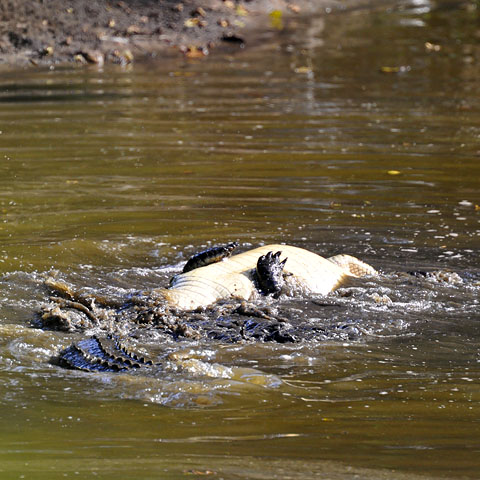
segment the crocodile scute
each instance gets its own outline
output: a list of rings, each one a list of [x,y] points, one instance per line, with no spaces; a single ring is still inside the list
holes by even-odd
[[[82,339],[61,350],[57,356],[52,359],[52,362],[66,368],[86,371],[115,372],[130,370],[153,365],[153,361],[140,356],[136,353],[131,351],[116,338],[102,338],[95,335],[94,336]]]

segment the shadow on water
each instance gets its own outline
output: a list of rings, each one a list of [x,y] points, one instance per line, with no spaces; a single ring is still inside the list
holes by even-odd
[[[395,8],[354,12],[300,20],[300,28],[282,33],[279,44],[268,42],[235,55],[217,54],[206,60],[137,65],[132,68],[72,69],[0,73],[0,219],[0,388],[1,396],[0,473],[11,478],[92,478],[179,478],[206,475],[216,478],[357,478],[476,477],[479,467],[479,242],[480,235],[479,178],[480,99],[476,3],[403,2]],[[288,318],[295,328],[316,334],[297,343],[179,339],[142,325],[125,326],[132,347],[159,360],[160,366],[131,373],[88,373],[63,369],[48,362],[61,349],[92,332],[31,329],[34,314],[49,298],[42,281],[52,274],[86,291],[121,300],[133,292],[165,286],[191,254],[209,245],[237,240],[243,248],[284,241],[327,256],[348,252],[374,265],[383,275],[343,287],[335,295],[259,300],[261,306]],[[445,273],[409,275],[409,271]]]

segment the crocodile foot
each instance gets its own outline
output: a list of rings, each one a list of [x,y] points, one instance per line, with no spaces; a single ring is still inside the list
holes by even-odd
[[[218,262],[225,258],[229,257],[235,248],[239,245],[238,242],[231,242],[226,245],[222,246],[218,246],[207,249],[196,254],[189,259],[185,265],[183,269],[183,273],[185,273],[195,269],[201,267],[214,263]]]
[[[266,254],[259,257],[256,268],[256,275],[259,288],[262,294],[266,295],[273,294],[275,297],[279,295],[284,284],[283,275],[283,269],[287,260],[280,261],[281,252],[279,251],[274,254],[271,251]]]

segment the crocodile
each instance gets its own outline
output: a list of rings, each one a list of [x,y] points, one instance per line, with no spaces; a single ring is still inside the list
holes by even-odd
[[[349,278],[378,274],[373,267],[352,256],[344,254],[326,258],[305,249],[289,245],[272,244],[263,246],[192,269],[175,276],[171,281],[169,288],[156,289],[151,294],[163,297],[167,304],[187,311],[211,305],[223,299],[234,298],[249,300],[260,290],[279,295],[284,279],[287,286],[287,291],[298,289],[306,293],[329,294],[347,282]],[[273,270],[276,280],[268,279]],[[270,283],[276,286],[265,287]],[[279,272],[284,273],[280,277]]]
[[[262,246],[235,255],[231,254],[239,244],[233,242],[226,245],[212,248],[196,254],[186,262],[182,272],[172,278],[168,287],[155,289],[144,296],[131,297],[126,305],[109,304],[108,300],[90,295],[81,295],[61,282],[50,279],[45,284],[58,295],[51,298],[56,304],[55,308],[46,309],[42,317],[45,326],[52,318],[62,317],[68,309],[74,310],[85,317],[91,326],[98,326],[114,311],[117,316],[121,314],[135,316],[135,322],[160,324],[175,336],[195,336],[196,332],[188,325],[192,320],[182,323],[179,319],[194,316],[196,312],[219,308],[218,325],[229,324],[224,327],[227,336],[211,332],[207,336],[222,340],[231,334],[236,336],[232,341],[239,339],[258,339],[263,341],[292,342],[297,340],[288,328],[288,319],[276,317],[252,304],[259,295],[277,298],[283,294],[290,295],[327,294],[346,284],[350,278],[377,275],[377,271],[371,266],[354,257],[344,254],[326,258],[304,249],[290,245],[276,244]],[[149,363],[123,348],[120,340],[104,340],[95,335],[75,343],[60,352],[54,362],[64,367],[93,371],[118,371],[143,367]],[[249,316],[248,320],[241,322],[236,330],[230,328],[234,321],[225,320],[225,314]]]

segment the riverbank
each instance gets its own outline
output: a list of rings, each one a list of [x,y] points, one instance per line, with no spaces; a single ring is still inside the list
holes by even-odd
[[[37,64],[43,65],[74,62],[82,64],[131,63],[135,58],[182,54],[189,57],[201,57],[224,45],[241,48],[251,43],[258,32],[269,30],[281,30],[293,24],[297,16],[327,13],[332,10],[350,8],[359,4],[361,0],[322,0],[314,2],[307,0],[165,0],[161,2],[154,0],[126,0],[116,1],[100,0],[93,2],[86,0],[7,0],[0,4],[0,64],[14,65]]]

